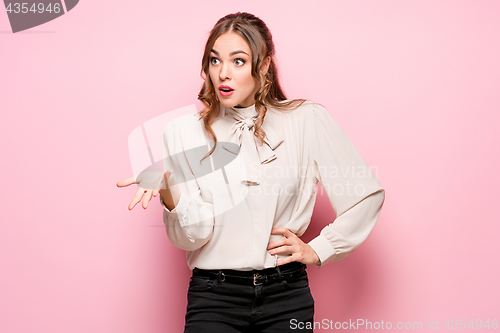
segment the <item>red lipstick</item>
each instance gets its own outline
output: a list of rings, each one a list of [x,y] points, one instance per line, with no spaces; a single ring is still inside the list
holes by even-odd
[[[229,96],[233,94],[234,90],[234,89],[226,85],[223,85],[219,86],[220,95],[225,96]]]

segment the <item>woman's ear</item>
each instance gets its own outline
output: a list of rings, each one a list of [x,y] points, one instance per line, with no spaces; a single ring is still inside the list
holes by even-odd
[[[263,61],[262,67],[262,71],[261,69],[263,75],[266,75],[269,68],[270,63],[271,59],[270,55],[269,57],[268,55]]]

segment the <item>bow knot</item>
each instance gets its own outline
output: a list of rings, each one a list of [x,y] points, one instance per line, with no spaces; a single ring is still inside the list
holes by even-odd
[[[235,108],[221,106],[222,116],[229,120],[235,122],[231,128],[230,138],[236,138],[232,140],[241,147],[243,141],[242,134],[247,133],[243,131],[247,129],[252,138],[247,138],[247,142],[252,142],[252,147],[246,147],[247,150],[252,148],[257,150],[259,159],[261,164],[269,163],[277,158],[274,151],[283,141],[275,131],[264,122],[263,121],[262,128],[266,134],[263,145],[260,145],[256,142],[254,133],[255,129],[255,122],[258,118],[258,114],[255,109],[255,104],[246,108]]]
[[[245,118],[243,121],[244,125],[243,123],[243,126],[247,125],[245,126],[250,130],[252,130],[253,129],[255,124],[255,120],[253,119],[254,117],[250,118]]]

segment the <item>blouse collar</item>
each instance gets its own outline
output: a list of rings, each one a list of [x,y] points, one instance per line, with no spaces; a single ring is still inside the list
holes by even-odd
[[[241,135],[243,130],[248,129],[254,134],[254,124],[258,117],[258,114],[254,104],[248,107],[243,108],[233,107],[225,107],[219,103],[220,106],[221,116],[234,124],[231,126],[230,141],[237,143],[241,149],[241,142],[242,144]],[[255,146],[258,152],[261,164],[269,163],[277,158],[274,151],[284,141],[273,128],[269,126],[269,122],[264,121],[261,127],[266,134],[263,145],[259,145],[259,139],[254,136]],[[233,152],[237,154],[239,152]]]
[[[248,107],[231,107],[227,109],[229,109],[229,113],[233,112],[237,112],[237,113],[245,118],[249,118],[253,117],[258,116],[258,114],[256,110],[255,103]]]

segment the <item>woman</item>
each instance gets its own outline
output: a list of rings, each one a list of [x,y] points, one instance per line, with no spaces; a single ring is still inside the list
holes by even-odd
[[[165,185],[149,190],[140,186],[128,208],[132,209],[142,198],[144,209],[152,197],[159,193],[168,237],[178,247],[187,251],[187,262],[193,273],[189,286],[185,332],[255,332],[312,331],[314,301],[310,292],[306,270],[307,265],[321,266],[345,257],[364,241],[374,226],[384,201],[384,190],[353,145],[323,106],[304,100],[287,100],[280,86],[274,56],[275,50],[271,34],[264,22],[251,14],[238,12],[221,18],[213,28],[207,41],[202,62],[202,76],[205,81],[198,97],[206,106],[199,113],[180,117],[168,123],[164,130],[164,155],[172,158],[173,167],[162,176]],[[322,184],[338,217],[308,244],[298,238],[307,230],[313,210],[318,182]],[[196,158],[191,152],[203,146],[207,146],[204,158]],[[137,183],[132,177],[118,182],[119,187]],[[196,172],[207,165],[214,166],[211,173]]]

